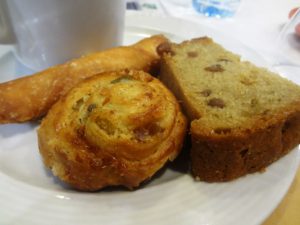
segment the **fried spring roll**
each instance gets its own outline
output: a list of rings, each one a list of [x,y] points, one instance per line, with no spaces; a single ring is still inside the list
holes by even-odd
[[[73,87],[81,81],[96,74],[109,71],[114,71],[124,69],[129,69],[142,70],[149,72],[158,66],[159,55],[156,52],[156,47],[163,43],[169,41],[161,35],[156,35],[142,40],[130,46],[126,46],[118,47],[96,53],[92,53],[77,59],[72,60],[64,64],[58,65],[32,75],[27,76],[0,84],[0,124],[9,123],[14,123],[23,122],[36,119],[46,114],[49,109],[60,97],[64,95]]]

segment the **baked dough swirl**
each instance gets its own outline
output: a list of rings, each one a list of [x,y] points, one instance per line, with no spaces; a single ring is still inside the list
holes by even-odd
[[[160,81],[144,72],[124,70],[125,71],[103,73],[90,78],[75,87],[64,97],[59,100],[50,110],[38,130],[39,149],[46,166],[52,169],[52,172],[62,180],[77,189],[81,190],[92,191],[100,189],[106,186],[121,185],[131,188],[136,187],[143,181],[149,178],[169,160],[173,160],[181,150],[186,128],[186,121],[174,96]]]

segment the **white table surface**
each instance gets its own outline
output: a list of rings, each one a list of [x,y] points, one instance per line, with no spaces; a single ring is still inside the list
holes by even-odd
[[[186,20],[190,20],[197,22],[205,23],[205,25],[210,26],[232,36],[236,39],[247,45],[258,52],[266,56],[274,51],[276,38],[284,24],[288,21],[288,14],[291,9],[300,5],[300,1],[294,0],[241,0],[241,4],[235,16],[228,19],[209,18],[197,13],[192,9],[191,4],[189,10],[183,11],[166,3],[171,0],[160,0],[164,6],[168,6],[158,12],[152,11],[153,13],[164,14],[171,16],[182,18]],[[147,2],[159,4],[157,0],[138,0],[143,3]],[[181,0],[181,2],[190,1],[192,0]],[[144,10],[148,13],[151,12],[151,10]]]
[[[288,14],[291,9],[297,6],[300,6],[300,0],[242,0],[240,7],[235,16],[229,19],[224,19],[208,18],[199,14],[193,13],[179,13],[171,8],[169,8],[165,11],[169,16],[173,16],[196,22],[200,21],[205,24],[233,36],[240,41],[262,54],[266,55],[275,48],[275,39],[283,25],[288,21]],[[0,54],[7,51],[10,46],[0,45]],[[168,0],[160,0],[164,2]],[[146,12],[149,13],[150,9]]]

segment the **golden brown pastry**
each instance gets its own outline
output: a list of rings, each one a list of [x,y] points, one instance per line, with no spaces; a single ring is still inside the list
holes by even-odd
[[[157,171],[169,160],[173,160],[180,152],[185,134],[186,126],[186,121],[174,96],[159,80],[142,71],[130,71],[126,70],[119,72],[108,72],[94,76],[84,81],[74,88],[65,96],[60,99],[49,111],[47,115],[43,120],[38,132],[39,149],[46,166],[51,168],[52,172],[62,180],[77,189],[89,191],[97,190],[105,186],[122,185],[131,188],[136,187],[143,181],[150,178]]]
[[[30,76],[25,77],[0,84],[0,123],[7,123],[22,122],[38,118],[44,115],[55,102],[71,88],[84,79],[96,74],[107,71],[113,71],[123,69],[133,69],[149,71],[157,67],[159,57],[156,52],[156,46],[167,41],[165,37],[158,35],[142,40],[134,45],[119,47],[96,53],[93,53],[57,66],[52,67],[48,69]]]

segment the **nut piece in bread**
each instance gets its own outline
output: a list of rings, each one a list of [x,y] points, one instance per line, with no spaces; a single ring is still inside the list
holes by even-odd
[[[149,72],[157,69],[159,57],[156,51],[156,47],[160,44],[168,41],[163,35],[155,35],[144,39],[130,46],[123,46],[114,48],[99,52],[89,54],[77,59],[72,60],[63,64],[55,66],[35,74],[0,84],[0,124],[22,122],[36,119],[46,114],[49,109],[59,98],[67,93],[70,89],[83,80],[96,74],[109,71],[113,71],[125,69],[130,69],[143,70]]]
[[[177,44],[169,44],[159,47],[160,52],[163,56],[160,78],[173,92],[181,103],[191,124],[190,131],[192,142],[191,156],[192,166],[192,174],[204,181],[214,182],[231,180],[249,173],[263,170],[267,166],[287,153],[300,142],[300,88],[295,84],[265,69],[257,67],[246,61],[241,61],[240,57],[226,50],[209,38],[205,37]]]
[[[108,186],[121,185],[131,188],[136,187],[143,181],[152,177],[168,160],[172,160],[177,156],[181,149],[186,130],[186,120],[173,94],[157,79],[142,71],[130,71],[126,70],[118,72],[108,72],[91,77],[84,81],[74,88],[65,96],[60,99],[49,111],[38,130],[38,139],[40,152],[46,166],[50,168],[55,175],[78,190],[93,191]]]

